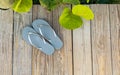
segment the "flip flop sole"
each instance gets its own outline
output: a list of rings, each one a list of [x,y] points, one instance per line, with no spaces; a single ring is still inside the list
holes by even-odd
[[[35,30],[34,30],[30,27],[25,27],[22,31],[22,36],[25,41],[29,44],[37,48],[44,53],[48,55],[50,55],[54,53],[54,47],[47,42],[43,41],[43,39],[37,34]],[[29,35],[29,33],[34,33],[31,35]],[[29,36],[29,37],[28,38],[28,36]],[[30,41],[30,39],[31,39],[31,40]]]
[[[33,28],[40,34],[42,33],[42,37],[43,36],[53,45],[55,49],[59,49],[63,46],[63,42],[61,40],[56,34],[52,28],[45,20],[39,19],[37,20],[35,20],[32,24]],[[41,33],[40,31],[41,29]]]

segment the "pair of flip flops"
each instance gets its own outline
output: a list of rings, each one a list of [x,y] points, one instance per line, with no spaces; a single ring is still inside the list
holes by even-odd
[[[29,44],[30,44],[35,47],[42,51],[44,53],[48,55],[50,55],[54,53],[55,49],[60,49],[63,45],[63,43],[60,39],[56,34],[54,30],[52,28],[45,20],[39,19],[37,20],[36,20],[32,23],[32,27],[28,27],[30,26],[24,28],[22,31],[22,35],[24,40]]]

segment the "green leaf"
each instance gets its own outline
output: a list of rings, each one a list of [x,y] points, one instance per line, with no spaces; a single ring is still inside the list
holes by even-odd
[[[50,11],[57,7],[58,5],[62,3],[62,0],[39,0],[41,5],[42,6],[46,8]]]
[[[59,21],[60,25],[67,29],[75,29],[81,27],[83,23],[82,19],[80,17],[73,14],[72,15],[72,11],[68,8],[65,8],[62,13],[62,14],[59,19]]]
[[[14,5],[13,3],[12,9],[17,12],[21,13],[30,11],[31,8],[33,3],[32,4],[32,0],[15,0]]]
[[[75,16],[76,15],[80,16],[86,19],[87,20],[93,19],[94,17],[94,15],[92,11],[88,6],[82,5],[75,5],[72,10],[72,12]]]
[[[88,4],[90,0],[87,0],[87,2]]]
[[[80,4],[80,1],[78,0],[63,0],[63,3],[75,4]]]
[[[0,0],[0,8],[5,9],[7,9],[11,7],[14,1],[15,0]]]

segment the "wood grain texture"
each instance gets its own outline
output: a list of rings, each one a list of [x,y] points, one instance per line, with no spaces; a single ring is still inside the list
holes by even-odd
[[[30,25],[32,22],[32,11],[29,12],[24,14],[22,14],[14,13],[14,47],[13,62],[13,75],[31,75],[31,71],[32,65],[31,67],[32,63],[31,65],[32,58],[31,55],[32,57],[32,47],[25,42],[22,38],[21,34],[22,30],[25,26]]]
[[[53,68],[54,70],[53,65],[53,56],[48,56],[43,53],[39,50],[35,48],[33,48],[32,61],[32,75],[53,75]],[[33,11],[37,11],[38,12],[33,12],[33,20],[38,19],[38,18],[43,19],[47,21],[51,24],[52,24],[52,11],[51,13],[46,10],[40,6],[38,5],[37,5],[33,7]]]
[[[74,75],[92,75],[92,65],[91,50],[91,42],[90,27],[90,21],[85,21],[84,19],[84,26],[81,28],[77,29],[73,31],[73,50],[74,64]]]
[[[5,10],[7,11],[0,10],[0,75],[12,75],[12,44],[13,46],[12,41],[13,27],[13,14],[12,10]]]
[[[59,23],[59,15],[60,17],[62,10],[63,12],[64,6],[62,7],[60,7],[55,10],[54,12],[53,10],[53,25],[52,25],[55,30],[59,36],[62,40],[64,44],[63,48],[60,50],[55,52],[54,57],[54,75],[73,75],[73,66],[72,59],[73,61],[72,56],[72,34],[71,30],[67,30],[60,26]],[[65,6],[67,7],[71,8],[70,7],[69,5]]]
[[[110,45],[111,47],[110,42],[111,44],[110,39],[110,30],[109,15],[109,10],[108,5],[91,5],[92,10],[93,10],[95,15],[95,19],[91,22],[92,38],[92,50],[93,56],[92,54],[93,58],[93,75],[112,75],[112,71],[111,56],[111,49]]]
[[[20,14],[16,13],[11,10],[0,10],[0,75],[120,75],[120,6],[119,4],[111,5],[102,5],[96,4],[98,5],[90,5],[95,15],[95,19],[91,21],[86,21],[84,20],[85,25],[81,28],[77,29],[73,31],[64,29],[64,28],[60,26],[58,20],[61,13],[64,7],[62,6],[57,8],[56,10],[49,12],[44,8],[43,8],[39,5],[34,5],[32,10],[29,12],[24,14]],[[22,39],[21,32],[24,27],[31,24],[33,20],[40,18],[46,20],[53,28],[64,43],[64,47],[60,50],[56,50],[54,54],[50,56],[48,56],[43,53],[37,49],[29,45]],[[70,7],[69,4],[68,7]]]
[[[112,59],[113,71],[113,75],[120,75],[120,5],[110,5],[109,9],[110,7],[110,12],[109,10],[110,14],[110,18],[111,32],[111,43],[112,55]]]
[[[45,20],[49,22],[50,25],[54,28],[58,35],[60,35],[61,38],[64,42],[64,47],[60,50],[56,51],[52,56],[48,56],[39,51],[38,49],[34,48],[33,51],[33,57],[32,64],[33,62],[32,73],[34,75],[72,75],[72,46],[71,31],[68,31],[64,29],[60,28],[59,24],[58,23],[58,18],[61,12],[61,10],[64,8],[61,8],[61,7],[52,12],[49,12],[45,9],[39,6],[40,7],[36,6],[33,8],[33,12],[34,10],[35,12],[37,7],[38,9],[37,11],[39,12],[37,17],[36,14],[38,13],[34,12],[33,15],[33,19],[35,19],[40,18]]]

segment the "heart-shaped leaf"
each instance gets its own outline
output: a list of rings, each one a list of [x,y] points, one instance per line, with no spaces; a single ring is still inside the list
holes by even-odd
[[[62,14],[59,19],[60,25],[67,29],[75,29],[81,27],[83,23],[82,19],[80,17],[73,14],[72,15],[72,11],[68,8],[65,8],[63,12],[62,13]]]
[[[77,15],[86,19],[87,20],[93,19],[94,17],[94,15],[92,11],[88,6],[82,5],[75,5],[74,7],[73,5],[72,13],[75,15]]]
[[[21,13],[30,11],[31,8],[33,3],[32,4],[32,0],[15,0],[14,5],[13,3],[12,9],[17,12]]]
[[[14,1],[15,0],[0,0],[0,8],[5,9],[7,9],[11,7]]]
[[[39,0],[41,5],[46,8],[50,11],[57,7],[61,2],[62,4],[62,0]]]
[[[63,0],[63,3],[67,3],[74,4],[80,4],[80,0]]]

